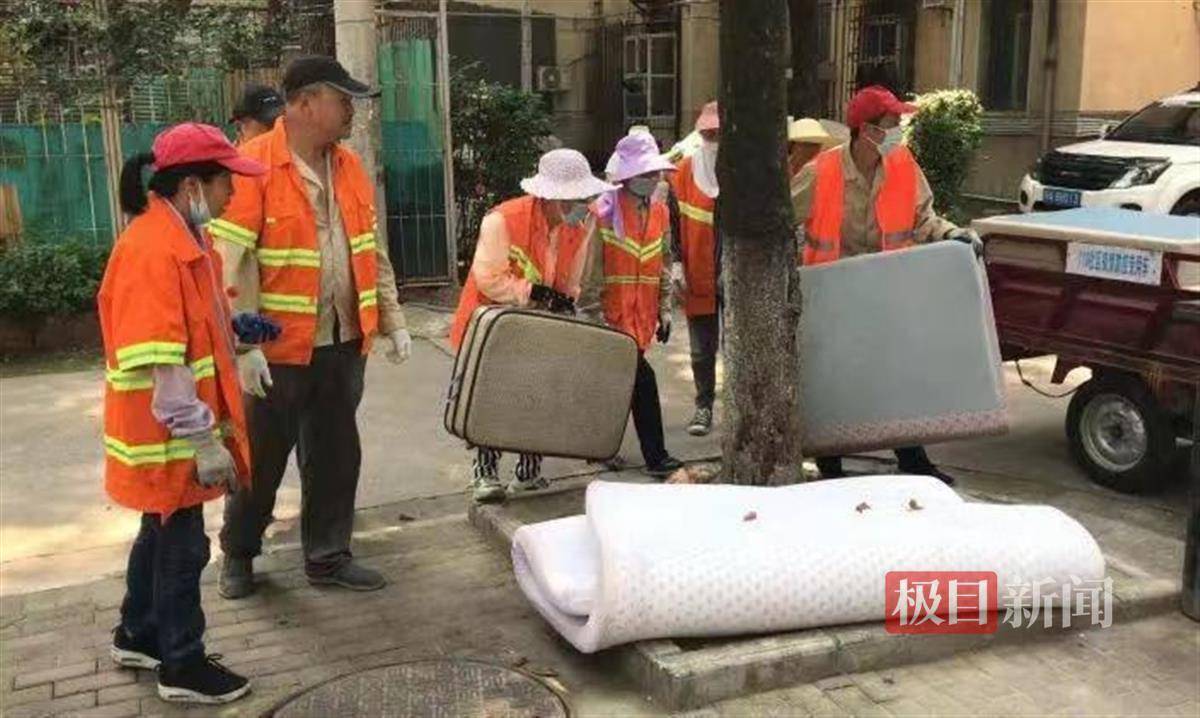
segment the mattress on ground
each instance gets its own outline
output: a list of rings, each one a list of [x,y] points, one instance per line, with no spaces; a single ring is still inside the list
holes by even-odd
[[[981,236],[1006,235],[1072,242],[1081,242],[1194,255],[1200,258],[1200,218],[1147,213],[1124,209],[1096,207],[991,217],[973,221],[972,226]]]
[[[985,272],[969,247],[959,242],[941,242],[904,251],[866,255],[801,269],[804,310],[800,324],[801,384],[803,446],[807,455],[822,455],[881,449],[1005,433],[1008,426],[999,348]]]
[[[586,515],[525,526],[515,533],[512,551],[517,582],[539,613],[577,649],[587,653],[631,641],[667,637],[733,635],[878,620],[885,618],[885,576],[888,571],[996,571],[999,587],[1040,579],[1059,586],[1075,578],[1088,582],[1104,578],[1104,560],[1092,536],[1075,521],[1053,507],[964,503],[952,490],[927,477],[861,477],[779,488],[690,485],[645,486],[595,482],[588,487]]]

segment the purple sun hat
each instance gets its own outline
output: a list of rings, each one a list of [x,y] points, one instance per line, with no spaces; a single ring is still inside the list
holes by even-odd
[[[639,175],[655,172],[676,170],[675,166],[661,155],[657,142],[651,134],[641,132],[628,135],[618,142],[614,156],[616,160],[613,175],[610,181],[619,183]]]

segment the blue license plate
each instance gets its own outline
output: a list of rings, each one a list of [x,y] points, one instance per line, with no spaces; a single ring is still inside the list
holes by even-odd
[[[1063,208],[1072,208],[1079,207],[1081,202],[1081,194],[1079,191],[1049,188],[1043,189],[1043,203],[1048,206]]]

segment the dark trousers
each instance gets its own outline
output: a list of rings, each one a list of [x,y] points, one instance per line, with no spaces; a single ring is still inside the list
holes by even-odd
[[[175,668],[204,656],[203,635],[206,623],[201,606],[200,576],[210,557],[209,540],[205,533],[202,505],[176,510],[164,524],[159,514],[143,514],[140,530],[130,552],[126,577],[127,590],[121,608],[121,627],[137,645],[157,645],[164,664]]]
[[[716,373],[716,364],[720,333],[719,314],[706,315],[687,318],[691,353],[691,363],[696,391],[695,404],[697,408],[712,409],[715,399]]]
[[[221,544],[226,556],[249,559],[261,553],[263,532],[269,523],[290,453],[295,447],[301,479],[301,535],[307,573],[314,576],[331,574],[351,559],[350,543],[362,453],[355,415],[363,393],[365,362],[359,341],[315,348],[309,366],[270,365],[273,384],[264,399],[246,395],[246,408],[253,477],[251,490],[238,492],[226,498]]]
[[[894,452],[898,461],[898,467],[901,472],[908,474],[923,475],[927,474],[935,468],[922,446],[897,448]],[[817,457],[816,463],[823,478],[838,478],[844,476],[841,456]]]
[[[633,396],[632,413],[636,432],[638,436],[644,460],[648,466],[656,466],[668,457],[664,439],[661,408],[655,372],[644,357],[644,353],[639,353]]]

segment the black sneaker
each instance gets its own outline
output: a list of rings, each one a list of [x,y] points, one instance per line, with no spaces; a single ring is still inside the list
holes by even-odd
[[[158,668],[161,662],[158,647],[155,642],[145,641],[135,642],[119,624],[113,631],[113,640],[110,652],[113,661],[121,667],[152,670]]]
[[[669,455],[656,464],[646,466],[645,473],[651,476],[659,478],[666,478],[679,469],[683,468],[684,464],[679,460]]]
[[[160,668],[158,682],[158,694],[161,699],[168,702],[205,704],[212,705],[229,703],[247,694],[251,688],[248,679],[234,673],[219,663],[220,654],[212,654],[175,669],[165,665]]]
[[[387,583],[382,574],[353,562],[347,562],[331,573],[322,575],[307,574],[307,579],[311,585],[333,585],[355,591],[372,591],[382,589]]]

